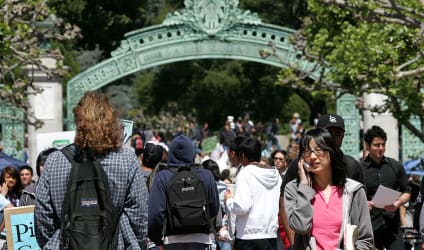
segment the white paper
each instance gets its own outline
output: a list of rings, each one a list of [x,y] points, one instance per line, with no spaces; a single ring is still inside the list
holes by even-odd
[[[355,244],[358,238],[358,229],[356,225],[347,224],[345,228],[344,239],[344,245],[345,245],[344,249],[347,250],[355,250]]]
[[[372,203],[373,201],[375,207],[380,208],[384,208],[385,206],[393,204],[400,196],[401,192],[386,187],[381,185],[380,184],[372,200]]]

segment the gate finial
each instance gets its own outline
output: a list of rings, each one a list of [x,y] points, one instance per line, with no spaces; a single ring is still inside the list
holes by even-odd
[[[238,8],[238,0],[184,0],[185,8],[179,11],[168,14],[162,25],[169,26],[182,25],[187,27],[191,32],[205,34],[209,36],[218,36],[223,35],[239,24],[246,24],[257,25],[263,23],[256,13],[252,13],[249,11],[244,11]]]

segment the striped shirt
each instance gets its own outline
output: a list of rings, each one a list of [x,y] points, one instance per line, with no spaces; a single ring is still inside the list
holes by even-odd
[[[101,165],[107,174],[110,189],[114,206],[122,213],[119,220],[119,232],[118,249],[144,249],[145,247],[147,236],[148,193],[141,169],[134,153],[129,149],[120,149],[116,151],[108,153],[105,158],[101,161]],[[62,204],[65,195],[71,168],[71,164],[61,152],[58,151],[51,154],[45,163],[44,170],[39,180],[36,190],[35,225],[36,235],[39,246],[43,249],[59,249],[60,243],[59,235],[60,233],[60,223]]]

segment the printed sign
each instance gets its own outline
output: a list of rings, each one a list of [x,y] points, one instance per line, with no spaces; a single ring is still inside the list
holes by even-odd
[[[6,233],[6,237],[8,249],[15,250],[27,250],[34,249],[39,250],[40,248],[37,243],[35,234],[34,213],[34,205],[28,206],[8,208],[4,209],[5,223]]]
[[[132,135],[133,129],[133,121],[129,120],[120,119],[122,125],[123,131],[123,144],[125,144]]]
[[[58,132],[42,133],[38,133],[37,136],[37,155],[42,151],[46,149],[52,148],[52,147],[60,149],[74,142],[75,132],[76,131],[67,131],[63,132]]]

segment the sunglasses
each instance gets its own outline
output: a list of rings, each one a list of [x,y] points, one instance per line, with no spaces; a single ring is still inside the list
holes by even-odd
[[[285,161],[285,159],[284,158],[280,158],[276,157],[275,156],[274,161],[277,160],[281,161]]]

